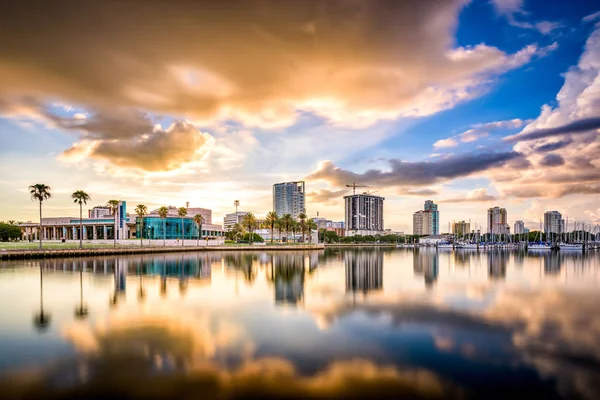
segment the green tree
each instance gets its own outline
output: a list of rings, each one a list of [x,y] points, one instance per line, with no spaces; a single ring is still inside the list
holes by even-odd
[[[197,244],[199,247],[199,241],[201,237],[202,225],[204,221],[204,219],[202,215],[201,214],[197,214],[195,215],[194,215],[193,219],[196,224],[198,228],[198,233]]]
[[[114,219],[113,234],[114,247],[116,248],[116,240],[117,236],[116,234],[117,228],[117,224],[118,222],[116,216],[119,205],[119,200],[112,199],[107,202],[107,206],[110,209]],[[104,238],[105,240],[108,238]]]
[[[229,227],[226,233],[226,238],[230,240],[238,240],[238,238],[242,236],[244,232],[244,229],[242,225],[238,223],[235,223],[235,224]]]
[[[279,240],[281,243],[282,239],[282,232],[284,228],[284,223],[282,219],[283,218],[278,218],[275,224],[275,228],[277,229],[278,233]]]
[[[258,226],[258,223],[256,218],[253,213],[248,213],[246,214],[245,214],[242,220],[242,226],[247,229],[247,230],[250,234],[249,238],[253,238],[253,233],[254,229]]]
[[[18,226],[8,223],[0,222],[0,241],[5,242],[19,239],[21,236],[21,230]]]
[[[40,218],[39,227],[39,234],[38,232],[39,240],[39,249],[42,250],[42,202],[52,197],[51,191],[50,187],[44,184],[35,184],[29,186],[30,194],[32,201],[39,201],[39,214]]]
[[[187,216],[187,208],[185,207],[180,207],[178,210],[178,214],[181,218],[182,238],[182,247],[184,244],[185,233],[184,228],[184,217]]]
[[[307,226],[306,221],[307,217],[305,213],[300,213],[298,216],[299,221],[297,221],[298,223],[298,229],[300,230],[303,243],[305,240],[305,234],[307,230]]]
[[[161,219],[163,219],[163,246],[166,246],[166,219],[168,215],[168,207],[164,206],[161,206],[158,210],[158,214]]]
[[[309,243],[312,243],[312,231],[314,230],[318,230],[318,226],[314,219],[310,218],[307,222],[306,225],[309,235]]]
[[[287,240],[289,237],[289,231],[291,230],[294,220],[291,214],[286,214],[282,216],[282,226],[285,231]]]
[[[267,215],[265,219],[265,225],[270,229],[271,237],[271,243],[273,243],[273,237],[274,229],[276,226],[279,219],[277,213],[274,211],[270,211]]]
[[[297,231],[299,231],[299,226],[298,222],[294,219],[292,219],[290,228],[292,232],[292,239],[295,244],[296,240],[295,236]]]
[[[83,234],[82,217],[82,206],[88,202],[91,198],[90,197],[85,191],[82,190],[78,190],[73,193],[72,192],[71,199],[72,197],[74,203],[79,204],[80,208],[80,229],[79,236],[80,242],[79,246],[80,250],[83,246],[82,245]]]
[[[147,207],[142,204],[140,204],[136,206],[135,211],[137,215],[140,219],[140,245],[142,248],[143,244],[143,228],[144,218],[148,213]]]
[[[340,237],[339,236],[336,232],[332,231],[325,231],[325,234],[324,239],[325,243],[337,243],[340,241]]]

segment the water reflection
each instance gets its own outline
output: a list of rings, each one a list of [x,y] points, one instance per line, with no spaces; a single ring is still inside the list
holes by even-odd
[[[600,257],[598,253],[574,254],[552,252],[535,254],[501,251],[437,251],[433,248],[411,249],[330,248],[319,252],[186,253],[0,263],[0,303],[12,305],[0,309],[0,388],[3,398],[159,397],[178,398],[199,393],[206,397],[259,397],[330,398],[339,397],[416,398],[491,397],[530,394],[538,398],[600,398],[600,318],[596,312],[600,299]],[[20,293],[38,294],[33,303]],[[35,315],[33,327],[28,316]]]

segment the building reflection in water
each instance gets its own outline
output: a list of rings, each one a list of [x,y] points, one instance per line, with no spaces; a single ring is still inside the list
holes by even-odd
[[[557,275],[560,273],[562,265],[562,255],[556,252],[552,251],[551,252],[547,252],[543,255],[544,275]]]
[[[425,247],[423,248],[415,248],[413,252],[413,271],[415,276],[423,276],[426,288],[431,288],[438,278],[439,272],[439,254],[436,248]]]
[[[305,259],[304,254],[292,253],[283,253],[271,258],[271,275],[269,279],[274,283],[275,301],[275,305],[290,305],[294,306],[303,303],[304,297],[305,271]]]
[[[362,292],[365,294],[369,292],[382,289],[383,285],[383,253],[377,249],[373,250],[362,249],[354,252],[346,252],[344,257],[345,263],[346,292]]]
[[[499,249],[492,249],[487,253],[488,259],[488,275],[490,279],[506,279],[506,272],[508,261],[509,256],[509,252]]]

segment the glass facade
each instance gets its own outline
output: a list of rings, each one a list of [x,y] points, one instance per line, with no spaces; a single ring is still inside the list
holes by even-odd
[[[136,237],[140,239],[140,233],[142,233],[144,239],[198,239],[198,227],[192,218],[183,218],[183,233],[182,230],[182,219],[178,217],[168,217],[164,219],[150,216],[151,217],[144,217],[143,228],[143,233],[140,229],[140,218],[136,217]],[[203,226],[201,238],[223,236],[222,231],[214,231],[208,230]]]

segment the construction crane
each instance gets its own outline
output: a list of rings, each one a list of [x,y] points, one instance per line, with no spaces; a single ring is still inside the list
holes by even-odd
[[[346,187],[350,187],[353,188],[353,195],[355,195],[356,188],[366,188],[371,186],[365,185],[356,185],[356,184],[354,181],[351,185],[349,184],[346,185]]]

